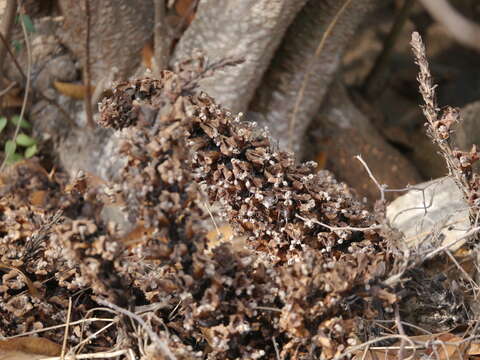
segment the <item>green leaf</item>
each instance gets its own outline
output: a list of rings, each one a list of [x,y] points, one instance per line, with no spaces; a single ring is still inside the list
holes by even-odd
[[[6,126],[7,124],[7,119],[4,117],[0,117],[0,134]]]
[[[32,145],[36,144],[36,140],[29,136],[23,133],[20,133],[16,138],[16,143],[21,146],[26,147],[32,146]]]
[[[20,123],[20,127],[25,129],[29,129],[32,127],[30,123],[24,119],[20,119],[20,116],[16,115],[12,117],[11,116],[10,120],[14,125],[18,125],[19,121]]]
[[[7,140],[9,141],[6,141],[4,149],[6,159],[7,158],[8,158],[14,154],[16,149],[16,143],[11,140]]]
[[[35,143],[34,145],[30,146],[27,148],[26,149],[24,155],[26,159],[33,157],[37,152],[38,151],[37,146]]]
[[[24,25],[28,33],[34,33],[36,30],[32,20],[28,15],[24,14],[19,15],[19,16]]]
[[[12,43],[14,48],[17,53],[22,49],[23,45],[22,43],[17,40],[13,40]]]
[[[10,157],[8,157],[6,162],[10,165],[15,163],[19,161],[24,159],[23,155],[17,153],[13,153]]]

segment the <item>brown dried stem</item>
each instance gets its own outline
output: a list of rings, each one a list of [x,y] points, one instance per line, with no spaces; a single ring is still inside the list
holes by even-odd
[[[159,337],[152,329],[150,325],[149,325],[138,315],[126,309],[120,307],[116,305],[105,299],[98,299],[97,301],[102,305],[109,307],[119,313],[127,316],[138,322],[145,330],[148,334],[152,342],[156,345],[157,349],[163,353],[168,360],[176,360],[175,356],[168,347],[166,343],[162,340]]]
[[[478,161],[480,155],[475,145],[469,152],[461,151],[453,147],[451,143],[451,135],[454,124],[461,122],[461,118],[458,109],[447,107],[441,110],[437,106],[435,90],[426,55],[425,47],[419,34],[415,31],[412,35],[411,45],[419,68],[419,73],[417,77],[419,84],[419,89],[424,101],[422,108],[426,121],[426,130],[428,135],[439,148],[441,153],[445,160],[449,174],[454,180],[456,184],[462,192],[466,201],[470,206],[470,216],[471,222],[473,225],[478,215],[478,203],[480,196],[480,182],[477,174],[474,174],[472,166],[474,162]]]

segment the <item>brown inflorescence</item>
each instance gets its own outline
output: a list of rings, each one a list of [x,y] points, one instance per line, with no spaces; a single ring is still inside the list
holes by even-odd
[[[265,311],[270,318],[269,326],[262,325],[263,335],[278,336],[284,355],[298,349],[323,349],[324,357],[331,357],[356,340],[355,312],[364,313],[374,299],[389,305],[396,301],[396,297],[381,287],[379,280],[389,274],[391,258],[369,212],[346,185],[338,182],[328,171],[315,172],[315,163],[297,164],[292,154],[277,150],[271,144],[268,133],[232,114],[217,104],[206,94],[195,89],[193,76],[204,70],[184,69],[180,74],[164,71],[159,80],[147,78],[119,84],[100,106],[102,125],[122,129],[128,140],[121,150],[127,155],[128,162],[122,173],[124,195],[130,220],[156,230],[145,235],[145,244],[135,250],[150,256],[172,260],[181,256],[183,279],[188,279],[186,296],[191,312],[185,312],[184,324],[191,330],[196,326],[205,327],[202,331],[217,338],[208,341],[214,352],[255,356],[237,342],[255,334]],[[250,266],[233,269],[229,277],[219,276],[229,261],[205,255],[203,233],[192,228],[200,229],[205,214],[198,202],[205,193],[210,203],[220,204],[216,215],[231,223],[240,235],[246,235],[253,254],[244,258]],[[180,290],[176,276],[166,274],[164,268],[142,283],[164,286],[173,290]],[[237,257],[230,246],[223,244],[217,251]],[[232,325],[243,318],[244,332]],[[236,297],[235,305],[226,306],[225,298]],[[265,286],[258,283],[258,273],[263,273]],[[235,284],[236,291],[228,296],[230,285]],[[151,299],[153,290],[144,289]],[[237,306],[240,299],[248,305]]]
[[[0,199],[1,258],[3,282],[0,288],[0,335],[6,336],[65,323],[70,297],[74,305],[70,321],[91,317],[112,317],[111,313],[97,308],[104,300],[141,316],[177,359],[274,359],[278,356],[291,359],[331,358],[358,342],[359,320],[372,318],[396,301],[396,297],[382,282],[392,270],[392,257],[373,217],[345,184],[340,183],[327,171],[316,172],[313,163],[297,164],[292,155],[273,147],[267,133],[227,111],[198,89],[198,80],[217,69],[235,63],[226,61],[210,64],[198,59],[180,66],[178,72],[163,71],[159,79],[146,78],[118,84],[101,103],[101,125],[116,128],[125,139],[118,152],[127,161],[112,184],[93,185],[90,174],[83,174],[69,184],[60,172],[48,174],[29,161],[17,167],[3,187],[9,195]],[[122,318],[106,331],[96,322],[72,325],[69,342],[72,347],[97,331],[94,342],[84,348],[94,352],[120,342],[141,355],[157,350],[156,357],[172,358],[161,348],[150,347],[145,340],[135,342],[135,337],[145,329],[137,323]],[[225,239],[218,244],[210,244],[207,235],[210,216],[229,222],[236,230],[235,239]],[[122,230],[102,218],[102,207],[107,201],[112,196],[113,205],[124,210],[127,226]],[[52,340],[63,341],[64,327],[45,333]]]

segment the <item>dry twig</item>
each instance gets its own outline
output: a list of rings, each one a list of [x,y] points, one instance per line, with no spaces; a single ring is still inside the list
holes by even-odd
[[[479,40],[480,36],[480,25],[479,25],[465,17],[454,8],[450,4],[447,0],[419,0],[434,19],[446,27],[454,39],[463,45],[467,46],[480,52],[480,44]]]
[[[131,318],[137,321],[145,330],[148,334],[151,340],[155,345],[157,349],[165,355],[167,359],[172,360],[176,360],[175,356],[168,347],[166,343],[162,340],[159,337],[145,321],[141,317],[134,313],[128,310],[122,308],[104,299],[97,299],[98,303],[111,308],[118,312]]]
[[[91,19],[90,0],[84,0],[85,5],[86,23],[85,48],[85,63],[84,67],[85,83],[85,108],[87,119],[87,126],[92,128],[96,126],[95,125],[93,120],[92,101],[91,77],[90,56],[90,33]]]
[[[167,26],[165,18],[166,17],[165,10],[165,0],[155,0],[154,5],[155,11],[155,15],[154,22],[155,20],[154,31],[154,71],[157,75],[161,70],[165,70],[167,68],[169,55],[169,38],[167,32],[166,26]]]

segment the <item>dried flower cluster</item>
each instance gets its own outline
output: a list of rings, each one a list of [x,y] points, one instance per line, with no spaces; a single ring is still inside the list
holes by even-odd
[[[95,184],[84,174],[69,184],[60,173],[47,173],[33,160],[16,165],[2,182],[3,197],[0,201],[1,265],[3,280],[0,290],[0,335],[5,336],[65,323],[69,297],[74,305],[70,320],[86,320],[71,327],[70,346],[81,344],[92,351],[115,344],[132,348],[138,353],[181,359],[276,359],[278,355],[291,359],[331,358],[359,340],[359,318],[371,319],[398,300],[382,282],[390,273],[394,259],[386,249],[386,241],[372,224],[374,220],[346,185],[339,183],[326,171],[316,173],[313,164],[295,164],[292,155],[273,149],[266,134],[220,107],[208,96],[196,90],[198,79],[229,62],[210,65],[201,60],[183,64],[178,73],[164,72],[158,80],[147,78],[119,84],[101,104],[101,124],[120,130],[125,141],[118,151],[127,160],[114,184]],[[228,239],[213,247],[207,240],[207,224],[210,220],[205,202],[215,203],[226,220],[247,238],[248,248]],[[97,308],[105,299],[113,305],[141,315],[166,347],[152,348],[148,340],[134,338],[148,333],[145,328],[122,317],[106,330],[103,323],[85,321],[90,317],[109,318],[113,314]],[[124,210],[130,226],[126,233],[102,219],[102,206],[113,200]],[[51,340],[62,342],[64,329],[53,329],[44,334]],[[95,342],[81,343],[89,336],[95,336]]]
[[[389,304],[396,302],[396,297],[380,286],[379,280],[388,274],[391,260],[385,249],[384,241],[372,226],[373,219],[347,186],[339,183],[327,172],[315,173],[314,164],[295,164],[293,155],[273,149],[265,131],[258,131],[254,124],[244,122],[218,105],[205,93],[194,91],[197,74],[205,73],[206,64],[196,63],[178,73],[163,72],[159,81],[147,78],[119,84],[101,104],[102,125],[122,129],[127,141],[122,150],[129,161],[120,175],[123,182],[121,190],[130,219],[142,228],[143,240],[133,249],[137,256],[161,261],[161,265],[148,273],[142,263],[131,263],[129,272],[149,300],[171,299],[181,292],[185,309],[182,321],[176,328],[186,336],[198,337],[198,326],[207,339],[213,355],[232,357],[255,358],[267,353],[273,354],[274,344],[259,343],[256,335],[260,330],[262,338],[276,338],[283,354],[322,352],[324,357],[332,357],[346,345],[357,342],[355,314],[363,314],[373,299]],[[200,202],[203,191],[211,202],[219,202],[223,217],[247,236],[254,253],[237,252],[227,242],[215,249],[211,256],[207,253],[202,223],[205,215]],[[178,264],[175,273],[166,264]],[[371,316],[377,312],[372,307]]]
[[[0,336],[9,336],[65,323],[71,298],[72,305],[69,346],[96,351],[114,346],[131,349],[144,358],[187,359],[331,359],[359,341],[359,333],[369,333],[362,320],[384,316],[398,299],[383,279],[392,279],[396,260],[387,247],[388,238],[352,191],[326,171],[316,172],[314,163],[296,164],[292,154],[277,150],[270,142],[267,132],[225,110],[206,94],[197,89],[199,80],[224,66],[235,65],[231,60],[210,64],[199,58],[179,66],[176,72],[163,71],[159,79],[146,78],[118,84],[101,103],[101,125],[119,130],[125,141],[118,151],[127,161],[113,184],[95,184],[84,174],[69,184],[61,172],[47,173],[34,159],[19,163],[0,177]],[[437,115],[428,69],[420,57],[422,91],[427,101],[426,111],[430,135],[443,146],[457,117],[455,110],[447,109],[441,117]],[[218,209],[213,215],[230,223],[247,240],[248,248],[228,238],[214,246],[208,242],[209,208],[206,202]],[[470,193],[476,194],[476,178],[470,166],[478,157],[475,149],[468,154],[451,150],[452,166],[459,168]],[[112,203],[123,210],[130,227],[124,231],[102,217],[102,206]],[[64,336],[64,327],[48,330],[43,336],[60,343]],[[126,311],[118,318],[99,306],[107,303]],[[144,320],[135,322],[125,319],[127,311]],[[439,292],[438,298],[448,306],[451,302]]]

